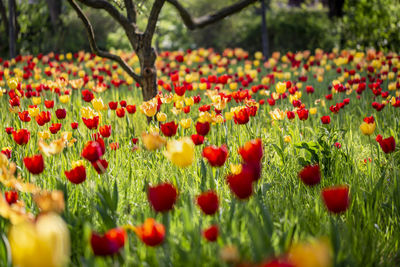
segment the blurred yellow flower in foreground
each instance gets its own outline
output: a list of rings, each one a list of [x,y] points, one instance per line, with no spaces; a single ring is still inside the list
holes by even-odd
[[[41,103],[41,97],[32,97],[32,103],[35,105],[40,105]]]
[[[179,124],[180,124],[183,129],[186,129],[190,127],[192,123],[192,119],[190,118],[186,118],[188,119],[182,119]]]
[[[154,150],[162,148],[165,144],[166,142],[165,138],[161,137],[158,132],[153,132],[149,133],[142,133],[142,140],[144,145],[147,150]]]
[[[168,142],[166,147],[167,149],[164,153],[165,156],[174,164],[180,167],[185,167],[189,166],[193,163],[194,159],[195,150],[195,146],[193,142],[190,138],[186,137],[185,137],[178,140],[173,140]]]
[[[309,242],[296,244],[291,247],[288,254],[288,258],[290,262],[296,267],[328,267],[332,266],[333,255],[331,246],[328,240],[324,239],[319,239],[317,240],[313,240]]]
[[[284,140],[285,143],[290,143],[292,139],[290,135],[285,135],[283,140]]]
[[[10,244],[13,263],[14,266],[25,267],[60,267],[65,266],[69,263],[70,247],[70,241],[68,228],[66,224],[61,218],[60,216],[54,213],[47,213],[38,217],[36,223],[26,221],[12,226],[8,235]]]

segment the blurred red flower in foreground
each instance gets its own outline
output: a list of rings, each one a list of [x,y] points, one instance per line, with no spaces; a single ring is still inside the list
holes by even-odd
[[[98,174],[102,174],[105,173],[108,166],[108,162],[104,159],[100,159],[94,162],[91,162],[92,165]]]
[[[242,166],[242,170],[237,174],[231,174],[227,176],[227,182],[231,190],[235,195],[237,198],[242,199],[246,199],[250,197],[252,195],[253,191],[252,185],[254,180],[253,175],[251,168],[243,168]]]
[[[146,245],[154,247],[160,244],[164,241],[165,235],[165,228],[163,224],[157,223],[153,218],[149,218],[147,219],[146,219],[143,225],[134,228],[134,230],[137,235]]]
[[[14,141],[19,145],[23,145],[27,144],[30,138],[30,132],[26,129],[21,129],[17,131],[13,131],[12,133]]]
[[[98,160],[104,154],[100,143],[96,141],[88,141],[82,151],[82,157],[86,159],[91,162],[94,162]]]
[[[377,141],[384,152],[385,153],[387,154],[395,151],[395,149],[396,145],[395,140],[393,136],[391,136],[388,138],[382,139],[384,138],[380,135],[377,135],[376,140]]]
[[[205,239],[206,239],[210,242],[213,242],[217,240],[219,232],[218,226],[217,225],[213,225],[203,231],[203,235]]]
[[[340,186],[336,186],[325,188],[322,191],[322,197],[324,202],[326,206],[329,211],[336,214],[344,212],[348,209],[349,203],[349,187],[346,185],[338,185]]]
[[[219,167],[223,166],[229,154],[228,149],[226,145],[222,145],[221,147],[217,147],[213,145],[214,146],[209,146],[204,148],[202,154],[202,156],[206,158],[211,166],[215,167]]]
[[[69,171],[65,171],[64,173],[68,180],[74,184],[79,184],[85,181],[86,179],[86,170],[84,166],[77,166]]]
[[[96,256],[106,256],[115,254],[124,246],[127,236],[125,230],[121,228],[115,228],[110,230],[102,236],[94,232],[91,233],[91,245],[93,252]]]
[[[23,160],[25,166],[31,174],[39,174],[43,172],[44,168],[44,163],[43,158],[41,154],[37,155],[35,155],[31,157],[25,157]]]
[[[66,116],[66,110],[64,109],[57,109],[55,112],[57,118],[60,119],[60,120],[65,118]]]
[[[312,186],[317,184],[320,182],[321,178],[320,168],[318,164],[314,165],[310,165],[306,166],[299,172],[299,176],[302,181],[307,185]]]
[[[263,149],[261,139],[258,138],[245,143],[245,145],[244,146],[239,148],[238,152],[242,157],[245,162],[256,163],[260,162],[262,158],[263,154]]]
[[[155,211],[160,212],[166,212],[172,209],[176,201],[177,195],[177,189],[171,184],[167,183],[163,183],[153,187],[149,185],[148,194],[148,198],[151,205]]]
[[[197,203],[203,212],[208,215],[212,215],[216,213],[219,207],[218,198],[217,194],[213,191],[208,191],[203,193],[197,197]]]
[[[176,134],[178,126],[179,125],[174,122],[176,121],[171,121],[166,123],[160,124],[160,128],[163,134],[168,137],[174,136]]]

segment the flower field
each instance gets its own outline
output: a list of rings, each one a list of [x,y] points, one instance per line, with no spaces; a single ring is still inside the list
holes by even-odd
[[[321,50],[282,54],[275,53],[264,63],[261,52],[252,55],[241,49],[227,49],[220,54],[208,48],[189,51],[166,51],[159,54],[156,62],[158,95],[149,101],[143,102],[140,87],[118,64],[85,52],[28,56],[20,56],[10,61],[0,59],[0,118],[1,124],[0,153],[0,266],[291,266],[295,267],[342,266],[398,266],[400,262],[400,178],[400,154],[395,142],[399,140],[400,98],[400,55],[371,50],[360,52],[347,50],[326,52]],[[139,73],[139,59],[134,54],[119,52],[120,56]]]

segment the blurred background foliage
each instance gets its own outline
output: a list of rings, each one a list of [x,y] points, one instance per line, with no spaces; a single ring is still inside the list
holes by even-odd
[[[274,51],[284,52],[320,48],[327,50],[334,48],[348,48],[365,49],[371,47],[399,52],[400,42],[400,0],[344,0],[342,16],[336,17],[329,16],[329,1],[305,0],[266,0],[267,6],[266,14],[270,53]],[[153,44],[160,50],[193,49],[199,47],[212,47],[220,51],[227,47],[241,47],[251,52],[261,51],[261,14],[260,3],[251,6],[240,13],[232,16],[220,22],[199,30],[191,31],[187,30],[174,8],[166,3],[162,11]],[[49,5],[50,0],[38,0],[20,1],[16,0],[18,29],[17,40],[17,51],[22,54],[33,53],[61,52],[85,50],[90,50],[85,31],[81,22],[65,0],[55,0],[60,6],[58,21],[53,22]],[[131,50],[130,46],[121,27],[104,12],[88,8],[84,8],[94,27],[98,44],[102,49],[120,49]],[[182,4],[190,10],[194,16],[205,14],[234,2],[236,0],[181,0]],[[138,24],[141,29],[145,27],[150,7],[153,1],[147,0],[141,0],[139,8],[140,14]],[[8,39],[3,21],[0,21],[0,57],[8,58]],[[2,0],[6,8],[8,0]]]

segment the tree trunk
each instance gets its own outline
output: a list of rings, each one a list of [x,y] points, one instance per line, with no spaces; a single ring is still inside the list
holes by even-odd
[[[9,31],[8,20],[5,6],[3,2],[3,0],[0,0],[0,14],[1,20],[3,23],[6,36],[6,40],[9,36]]]
[[[265,0],[261,0],[261,9],[262,25],[261,29],[262,31],[261,36],[262,34],[262,49],[264,57],[264,60],[267,60],[269,56],[269,44],[267,26],[266,17],[265,12],[266,14],[266,9]]]
[[[54,32],[58,31],[58,27],[61,22],[60,17],[62,9],[62,1],[60,0],[46,0],[48,7],[51,21]]]
[[[10,58],[15,58],[16,56],[16,10],[15,1],[13,0],[9,0],[9,44]]]

